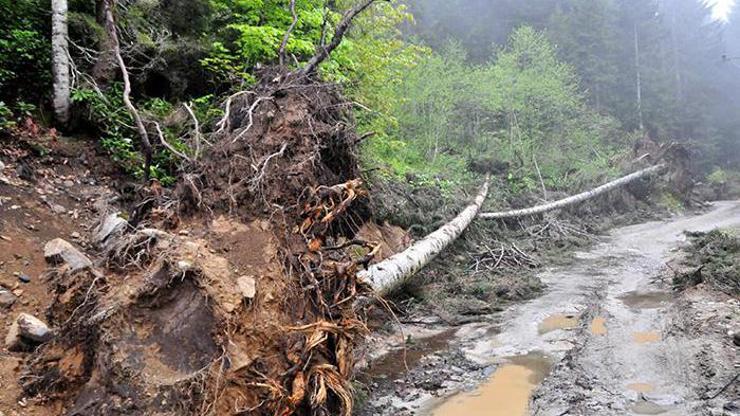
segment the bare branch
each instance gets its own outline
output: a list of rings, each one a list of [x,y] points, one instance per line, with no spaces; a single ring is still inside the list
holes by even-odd
[[[266,100],[272,100],[272,97],[258,97],[255,101],[250,107],[248,111],[249,122],[247,126],[231,141],[234,143],[240,139],[250,130],[253,125],[254,121],[254,112],[261,101]]]
[[[250,91],[240,91],[228,97],[225,107],[224,115],[218,123],[216,124],[218,128],[217,132],[220,133],[230,128],[230,120],[231,106],[234,99],[239,96],[244,94],[248,94],[253,93]]]
[[[177,156],[189,162],[194,161],[190,157],[179,151],[173,146],[167,142],[161,129],[159,124],[157,122],[153,122],[154,125],[159,137],[160,143],[172,153]]]
[[[290,10],[292,17],[292,22],[290,26],[285,34],[279,49],[279,63],[281,67],[285,65],[286,52],[286,48],[291,34],[295,27],[297,23],[298,19],[295,9],[295,4],[296,0],[290,0]]]
[[[199,121],[191,107],[191,104],[183,104],[188,113],[192,119],[194,124],[195,151],[194,157],[197,161],[200,157],[202,149],[202,136],[200,130],[200,126]]]
[[[124,85],[123,98],[124,104],[133,117],[141,139],[142,151],[145,157],[144,177],[148,182],[150,172],[149,172],[152,161],[152,148],[148,133],[140,115],[130,98],[131,90],[131,84],[128,70],[122,56],[117,27],[113,13],[113,9],[115,5],[115,0],[105,0],[106,29],[109,35],[114,55],[121,71]]]
[[[321,45],[317,48],[317,52],[309,61],[305,67],[298,71],[298,75],[305,75],[314,72],[321,63],[328,58],[333,51],[338,47],[347,31],[350,27],[355,17],[378,0],[362,0],[359,4],[345,12],[341,20],[338,24],[331,42],[325,46]]]

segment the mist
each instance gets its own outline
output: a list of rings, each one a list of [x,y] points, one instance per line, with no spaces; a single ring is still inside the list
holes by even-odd
[[[574,67],[581,90],[597,112],[615,117],[626,130],[639,130],[642,125],[650,137],[663,142],[676,141],[690,145],[700,169],[709,170],[714,166],[737,167],[740,156],[740,10],[729,1],[706,3],[696,0],[530,0],[411,0],[407,3],[416,21],[405,28],[408,36],[420,39],[434,51],[443,51],[452,41],[464,47],[469,65],[481,65],[496,59],[496,52],[505,48],[512,31],[521,26],[529,26],[544,33],[556,48],[559,58]]]

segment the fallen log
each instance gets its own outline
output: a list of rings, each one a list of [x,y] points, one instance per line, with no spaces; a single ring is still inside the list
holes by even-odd
[[[540,214],[562,208],[589,200],[597,196],[642,178],[657,173],[665,167],[664,163],[644,169],[610,182],[588,191],[553,202],[528,208],[507,211],[501,212],[485,213],[480,214],[479,217],[485,219],[498,219],[515,218]]]
[[[457,217],[406,250],[391,257],[359,273],[359,277],[369,283],[376,292],[381,295],[388,293],[398,287],[406,280],[426,265],[450,244],[458,238],[474,219],[478,213],[488,193],[488,177],[484,183],[473,203],[466,207]]]

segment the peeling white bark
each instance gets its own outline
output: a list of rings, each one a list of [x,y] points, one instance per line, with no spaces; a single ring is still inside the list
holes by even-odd
[[[550,203],[529,208],[508,211],[491,213],[483,213],[478,216],[484,219],[500,219],[521,217],[539,214],[558,209],[588,200],[614,189],[625,185],[636,180],[656,173],[666,166],[662,164],[641,170],[598,187],[592,190]]]
[[[373,265],[367,270],[360,272],[358,276],[368,282],[376,292],[382,295],[391,291],[400,286],[403,282],[425,266],[450,244],[457,239],[475,218],[488,193],[488,178],[481,188],[474,202],[469,206],[453,220],[404,251],[393,256],[380,263]]]
[[[68,47],[68,28],[67,19],[68,5],[67,0],[52,0],[52,62],[53,84],[53,104],[55,116],[58,122],[62,125],[66,125],[70,119],[70,91],[71,87],[70,74],[70,67]]]

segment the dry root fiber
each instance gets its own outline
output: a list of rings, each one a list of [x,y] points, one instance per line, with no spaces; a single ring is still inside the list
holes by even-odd
[[[30,356],[22,378],[26,393],[54,403],[67,415],[351,415],[354,347],[368,331],[355,299],[369,291],[357,278],[357,272],[376,255],[380,246],[355,237],[366,218],[366,193],[359,179],[350,107],[335,86],[320,84],[307,78],[289,78],[275,73],[253,91],[237,94],[226,103],[227,114],[210,140],[213,144],[183,177],[173,195],[158,189],[135,208],[136,227],[130,226],[101,249],[98,270],[49,278],[58,300],[49,308],[48,319],[60,335]]]

